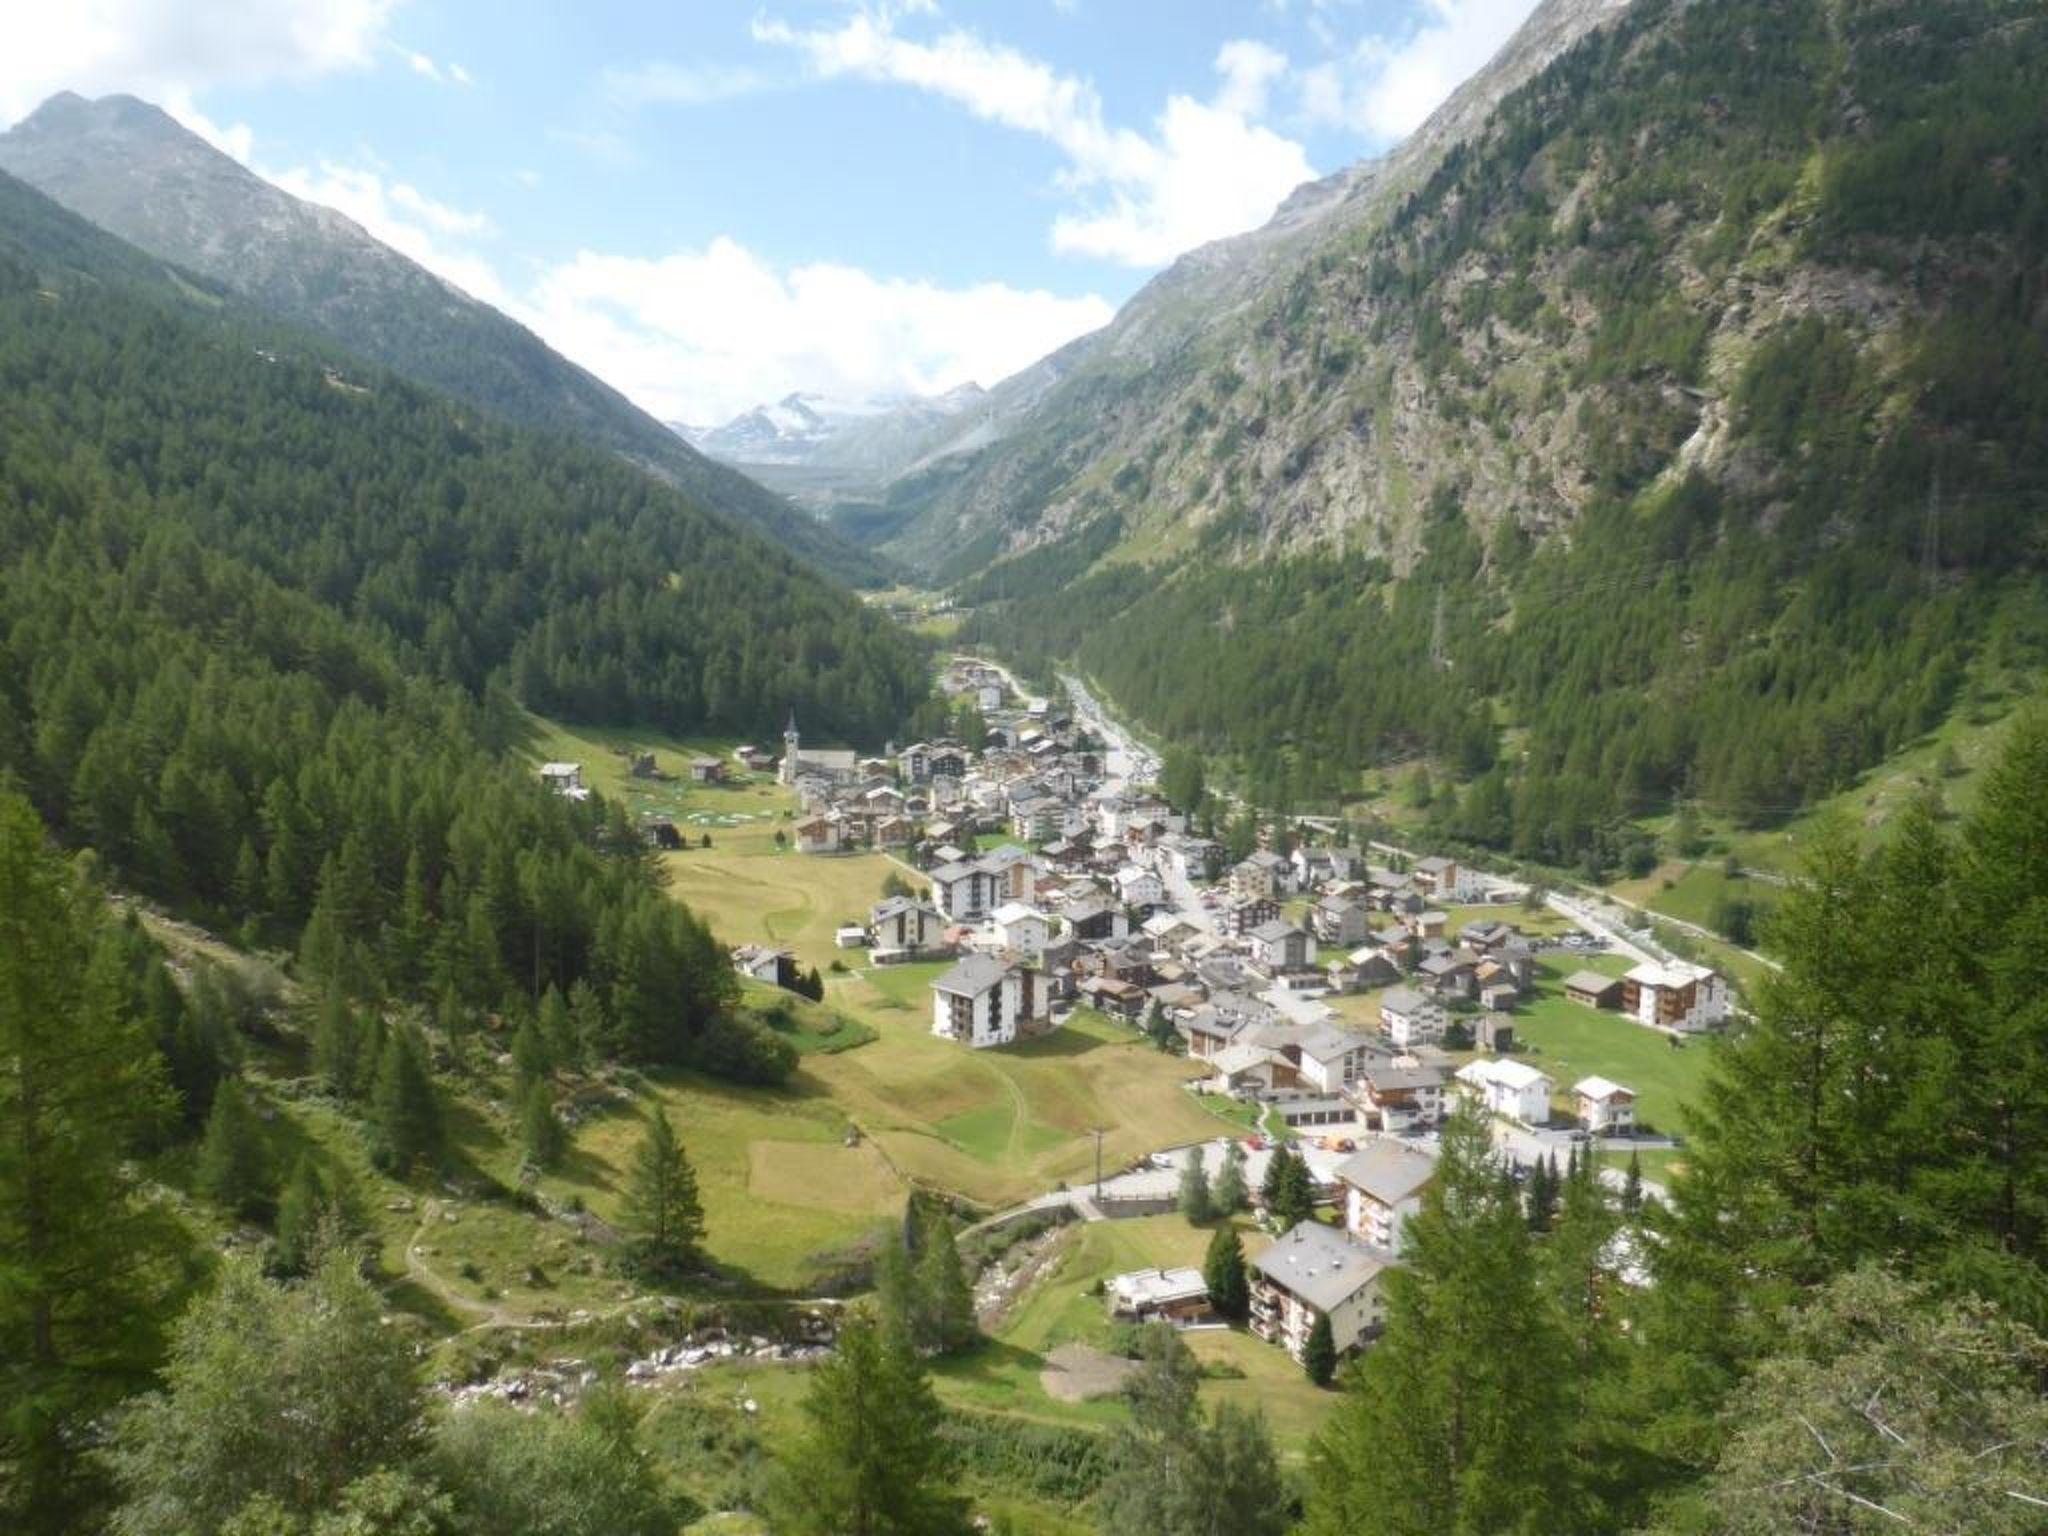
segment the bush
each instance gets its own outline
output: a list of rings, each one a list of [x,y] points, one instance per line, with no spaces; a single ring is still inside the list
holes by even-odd
[[[785,1083],[797,1067],[798,1053],[795,1047],[776,1034],[734,1016],[721,1014],[706,1025],[694,1045],[692,1064],[713,1075],[742,1084],[774,1086]]]

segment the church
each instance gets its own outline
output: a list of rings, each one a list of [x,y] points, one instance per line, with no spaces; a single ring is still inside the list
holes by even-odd
[[[801,778],[821,779],[836,783],[853,780],[858,772],[858,754],[852,750],[801,750],[798,724],[792,711],[783,736],[784,752],[780,765],[779,778],[782,784],[793,787]]]

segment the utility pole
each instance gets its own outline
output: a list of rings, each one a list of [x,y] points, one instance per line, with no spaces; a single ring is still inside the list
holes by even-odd
[[[1095,1164],[1094,1197],[1098,1202],[1102,1195],[1102,1140],[1105,1128],[1097,1127],[1092,1130],[1095,1147]]]
[[[1445,593],[1440,585],[1436,592],[1430,649],[1430,663],[1435,670],[1445,670],[1449,666],[1445,641]]]

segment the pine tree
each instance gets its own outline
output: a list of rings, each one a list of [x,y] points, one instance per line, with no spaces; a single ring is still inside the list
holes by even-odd
[[[389,1031],[380,1056],[370,1110],[375,1129],[374,1150],[379,1166],[401,1178],[423,1164],[432,1164],[440,1158],[444,1143],[442,1109],[417,1034],[404,1026]]]
[[[1235,1227],[1226,1224],[1218,1228],[1212,1237],[1205,1258],[1203,1274],[1211,1306],[1221,1316],[1232,1321],[1243,1321],[1249,1310],[1249,1277],[1242,1241]]]
[[[316,1270],[327,1254],[339,1250],[361,1250],[372,1243],[373,1229],[356,1186],[345,1167],[338,1166],[325,1176],[311,1156],[301,1156],[276,1210],[272,1269],[282,1276],[303,1276]]]
[[[537,1030],[550,1059],[555,1066],[579,1067],[585,1064],[583,1051],[568,1003],[558,988],[551,984],[542,996],[537,1013]]]
[[[551,1072],[553,1064],[547,1045],[534,1019],[528,1017],[521,1020],[514,1032],[511,1049],[516,1082],[522,1093],[528,1087],[544,1080]]]
[[[217,1090],[198,1152],[195,1177],[199,1190],[217,1205],[238,1216],[260,1218],[270,1212],[274,1190],[274,1176],[267,1140],[251,1109],[240,1079],[230,1079]]]
[[[1217,1213],[1228,1217],[1244,1209],[1248,1201],[1245,1172],[1246,1157],[1241,1142],[1232,1138],[1225,1151],[1221,1168],[1212,1188],[1212,1203]]]
[[[1632,1148],[1626,1171],[1622,1198],[1622,1207],[1627,1216],[1634,1217],[1641,1212],[1643,1200],[1642,1173],[1639,1153]]]
[[[950,1219],[942,1210],[929,1213],[923,1224],[923,1250],[917,1261],[916,1271],[923,1312],[928,1320],[926,1344],[942,1354],[962,1351],[978,1339],[973,1292],[955,1240]]]
[[[1178,1195],[1178,1206],[1181,1214],[1191,1223],[1200,1224],[1209,1221],[1214,1213],[1205,1164],[1205,1149],[1199,1145],[1188,1150],[1184,1159]]]
[[[860,1307],[844,1317],[833,1354],[811,1372],[810,1386],[802,1406],[803,1426],[787,1445],[774,1474],[769,1502],[775,1529],[790,1536],[963,1536],[970,1529],[966,1501],[955,1492],[955,1469],[941,1431],[943,1414],[909,1337]]]
[[[155,1202],[138,1200],[128,1160],[131,1149],[169,1123],[176,1109],[142,1027],[123,1010],[124,980],[95,953],[94,935],[104,920],[104,898],[48,843],[36,812],[19,796],[0,792],[0,1146],[0,1339],[6,1409],[0,1419],[0,1528],[34,1534],[87,1528],[98,1475],[86,1458],[116,1400],[147,1384],[158,1347],[156,1330],[185,1242]]]
[[[1550,1505],[1567,1476],[1559,1417],[1561,1349],[1552,1315],[1540,1302],[1526,1218],[1493,1162],[1489,1130],[1469,1109],[1461,1109],[1445,1123],[1438,1171],[1406,1229],[1405,1266],[1385,1275],[1386,1319],[1382,1336],[1351,1373],[1343,1400],[1313,1450],[1307,1536],[1432,1536],[1445,1531],[1558,1530]]]
[[[1303,1361],[1304,1372],[1311,1383],[1319,1387],[1327,1387],[1335,1377],[1337,1358],[1332,1327],[1327,1313],[1318,1313],[1304,1346]]]
[[[651,1275],[670,1280],[697,1266],[701,1259],[700,1245],[706,1228],[695,1174],[664,1111],[657,1107],[650,1117],[634,1163],[625,1207],[636,1238],[633,1245],[636,1264]]]
[[[1293,1154],[1286,1142],[1278,1142],[1272,1150],[1262,1179],[1260,1193],[1261,1202],[1269,1212],[1273,1212],[1288,1181],[1287,1164],[1292,1160]]]
[[[528,1085],[521,1107],[521,1131],[525,1162],[533,1169],[550,1172],[560,1163],[566,1151],[567,1134],[555,1106],[553,1089],[545,1080],[535,1080]]]
[[[1279,1229],[1284,1231],[1313,1217],[1315,1200],[1313,1178],[1304,1158],[1290,1151],[1279,1168],[1278,1186],[1269,1203],[1269,1210]]]
[[[366,1059],[361,1022],[337,987],[330,986],[324,993],[314,1031],[313,1052],[316,1069],[330,1091],[344,1098],[357,1098],[368,1085],[368,1079],[375,1063]]]

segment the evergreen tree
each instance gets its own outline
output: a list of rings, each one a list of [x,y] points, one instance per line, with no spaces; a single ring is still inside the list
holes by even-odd
[[[1287,1165],[1293,1160],[1293,1154],[1288,1144],[1282,1141],[1275,1144],[1270,1155],[1261,1183],[1260,1198],[1269,1213],[1274,1211],[1288,1181]]]
[[[276,1187],[268,1141],[250,1106],[240,1079],[229,1079],[215,1095],[198,1152],[195,1177],[199,1190],[217,1205],[238,1216],[259,1219],[270,1212]]]
[[[1472,1111],[1462,1108],[1445,1123],[1438,1171],[1406,1229],[1405,1266],[1386,1274],[1385,1332],[1350,1375],[1344,1399],[1313,1448],[1308,1536],[1438,1536],[1442,1532],[1546,1531],[1559,1528],[1552,1507],[1569,1469],[1563,1465],[1559,1393],[1561,1352],[1554,1323],[1538,1292],[1526,1218],[1493,1162],[1488,1128]]]
[[[1289,1150],[1283,1163],[1276,1157],[1279,1178],[1273,1179],[1273,1170],[1269,1170],[1268,1182],[1277,1186],[1269,1199],[1268,1210],[1282,1232],[1313,1217],[1315,1200],[1313,1178],[1304,1158]]]
[[[1213,1206],[1220,1215],[1229,1216],[1245,1209],[1248,1199],[1245,1171],[1246,1159],[1242,1143],[1233,1138],[1226,1148],[1220,1169],[1211,1193]]]
[[[1139,1369],[1126,1385],[1131,1422],[1112,1439],[1110,1470],[1099,1495],[1101,1530],[1114,1536],[1279,1536],[1287,1529],[1286,1497],[1271,1439],[1263,1418],[1223,1404],[1205,1421],[1198,1409],[1199,1368],[1190,1351],[1170,1326],[1152,1325],[1144,1330]]]
[[[833,1354],[814,1368],[802,1407],[803,1426],[789,1442],[776,1470],[769,1500],[776,1530],[791,1536],[964,1536],[970,1528],[965,1501],[954,1491],[955,1471],[941,1431],[943,1414],[915,1350],[905,1333],[857,1307],[844,1317]]]
[[[1178,1206],[1181,1214],[1191,1223],[1200,1224],[1209,1221],[1214,1213],[1205,1164],[1205,1149],[1198,1145],[1185,1154],[1178,1194]]]
[[[550,985],[543,994],[537,1010],[537,1031],[548,1058],[554,1066],[580,1067],[586,1064],[584,1052],[569,1004],[558,987]]]
[[[1642,1210],[1643,1195],[1641,1163],[1638,1152],[1632,1148],[1625,1175],[1625,1182],[1621,1198],[1623,1211],[1630,1217],[1636,1217]]]
[[[552,1071],[553,1063],[547,1043],[535,1020],[528,1017],[521,1020],[514,1032],[511,1048],[516,1083],[523,1096],[526,1089],[543,1081]]]
[[[555,1106],[553,1088],[544,1080],[535,1080],[526,1088],[521,1107],[521,1131],[524,1159],[527,1165],[539,1171],[550,1171],[559,1165],[567,1149],[567,1133]]]
[[[972,1288],[959,1252],[949,1217],[942,1210],[929,1213],[923,1224],[923,1250],[917,1260],[917,1285],[927,1323],[927,1346],[942,1354],[965,1349],[979,1338]]]
[[[1335,1377],[1337,1363],[1337,1356],[1332,1328],[1327,1313],[1319,1313],[1305,1342],[1303,1357],[1304,1372],[1311,1383],[1318,1387],[1327,1387]]]
[[[358,1097],[367,1087],[376,1061],[365,1057],[362,1023],[338,988],[330,985],[324,993],[314,1028],[313,1051],[315,1067],[330,1091],[344,1098]]]
[[[374,1152],[379,1166],[399,1177],[408,1176],[417,1166],[438,1162],[444,1146],[442,1108],[416,1032],[403,1026],[389,1030],[380,1056],[370,1109],[374,1127]]]
[[[659,1278],[673,1279],[701,1263],[701,1242],[705,1232],[703,1212],[695,1174],[664,1111],[657,1106],[650,1117],[633,1164],[625,1208],[633,1233],[633,1256],[640,1269]]]
[[[159,1310],[173,1283],[184,1240],[153,1205],[139,1201],[127,1159],[133,1147],[168,1124],[175,1111],[159,1063],[138,1022],[120,1007],[126,986],[93,952],[104,899],[47,843],[42,826],[25,799],[0,792],[0,1158],[0,1442],[0,1527],[31,1534],[84,1526],[97,1490],[97,1476],[84,1458],[105,1412],[120,1396],[145,1384],[156,1357]]]
[[[1203,1274],[1211,1305],[1218,1314],[1232,1321],[1241,1322],[1247,1317],[1249,1306],[1249,1276],[1241,1238],[1234,1226],[1226,1224],[1217,1229],[1210,1241],[1204,1261]]]

